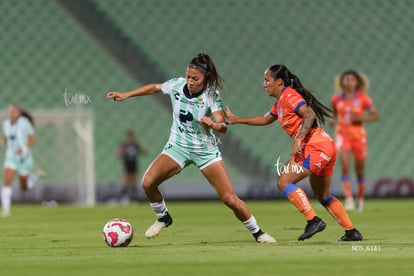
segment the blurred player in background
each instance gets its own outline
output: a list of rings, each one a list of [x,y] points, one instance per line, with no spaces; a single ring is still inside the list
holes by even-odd
[[[365,192],[365,178],[364,167],[368,148],[366,131],[363,123],[376,121],[380,118],[375,108],[371,99],[366,93],[368,86],[368,80],[365,76],[354,71],[350,70],[344,72],[336,78],[335,83],[338,92],[332,98],[333,117],[330,121],[330,126],[333,127],[337,119],[336,136],[335,138],[341,166],[342,185],[344,190],[345,206],[346,210],[355,210],[354,202],[351,184],[350,173],[350,168],[351,156],[353,156],[355,161],[355,170],[358,182],[357,211],[362,212]],[[368,111],[368,115],[364,114]]]
[[[272,124],[277,119],[282,127],[294,141],[291,147],[291,157],[281,172],[277,184],[279,188],[297,209],[303,214],[307,221],[304,233],[297,239],[302,241],[325,229],[326,223],[317,216],[305,192],[296,183],[309,176],[311,187],[314,195],[345,231],[345,235],[341,237],[339,241],[357,241],[362,240],[362,235],[353,225],[340,201],[330,194],[330,187],[336,156],[336,151],[334,143],[327,133],[319,126],[325,122],[325,117],[330,117],[330,110],[317,100],[302,84],[298,77],[290,72],[284,65],[273,65],[264,72],[264,87],[268,95],[277,98],[270,111],[264,114],[250,117],[237,117],[227,108],[226,115],[229,124],[244,124],[256,126]]]
[[[2,217],[6,217],[10,215],[10,210],[12,194],[12,184],[16,173],[19,175],[20,185],[21,190],[25,191],[34,186],[38,176],[33,172],[33,159],[31,149],[35,142],[34,123],[32,116],[15,104],[9,105],[9,117],[3,121],[3,143],[7,145],[5,161],[4,162],[4,184],[1,191]]]
[[[180,172],[183,168],[192,163],[196,165],[214,188],[222,201],[233,210],[234,214],[253,235],[257,242],[264,243],[275,243],[275,239],[261,230],[246,204],[235,193],[229,175],[222,159],[217,140],[213,130],[225,134],[227,127],[222,102],[218,89],[222,89],[222,80],[212,59],[206,54],[200,53],[190,61],[187,67],[186,78],[175,78],[159,84],[149,84],[131,91],[123,93],[119,92],[111,92],[107,94],[107,98],[122,101],[131,97],[162,93],[167,95],[171,98],[173,113],[173,121],[169,139],[161,154],[153,161],[143,176],[142,186],[158,219],[153,225],[149,227],[145,234],[147,238],[155,238],[163,228],[171,225],[172,219],[169,213],[163,196],[157,187],[171,177]]]
[[[119,194],[118,199],[121,203],[128,203],[131,201],[138,201],[138,189],[137,185],[139,170],[139,164],[138,160],[141,154],[146,154],[146,150],[144,146],[136,141],[135,136],[132,130],[129,130],[126,134],[125,140],[120,146],[117,152],[117,156],[121,159],[123,169],[122,180],[122,186]]]

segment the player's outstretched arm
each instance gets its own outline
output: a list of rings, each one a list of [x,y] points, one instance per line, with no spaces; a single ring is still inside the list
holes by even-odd
[[[263,115],[259,115],[248,117],[239,117],[233,114],[227,106],[225,112],[228,124],[245,124],[253,126],[261,126],[270,124],[277,120],[277,118],[271,115],[270,114],[269,112]]]
[[[142,96],[149,95],[161,92],[162,90],[162,84],[150,84],[143,86],[133,90],[126,92],[111,92],[107,93],[106,98],[108,99],[112,99],[116,101],[122,101],[127,99],[131,97]]]

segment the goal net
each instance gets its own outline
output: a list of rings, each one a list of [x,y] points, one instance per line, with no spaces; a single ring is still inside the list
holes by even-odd
[[[56,109],[41,109],[29,110],[34,118],[36,141],[32,150],[34,161],[34,168],[39,171],[44,171],[44,176],[39,177],[38,184],[31,190],[24,193],[20,191],[18,183],[14,183],[13,188],[13,201],[40,202],[67,202],[87,206],[94,206],[95,200],[94,147],[93,115],[90,110],[74,107],[76,108]],[[1,123],[7,116],[7,110],[1,110],[0,114]],[[4,147],[1,151],[3,162],[5,154]],[[15,182],[19,179],[16,177]]]

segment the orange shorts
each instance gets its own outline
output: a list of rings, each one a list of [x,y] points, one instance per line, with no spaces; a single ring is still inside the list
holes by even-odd
[[[304,154],[301,156],[295,156],[294,161],[310,171],[314,174],[320,176],[333,176],[334,168],[336,160],[336,150],[335,145],[333,141],[325,141],[323,142],[318,142],[306,144],[304,150]]]
[[[367,156],[368,148],[368,146],[367,141],[365,137],[363,137],[359,139],[348,139],[343,136],[337,133],[336,138],[336,145],[338,150],[343,149],[347,149],[351,151],[355,159],[360,160],[365,160]]]

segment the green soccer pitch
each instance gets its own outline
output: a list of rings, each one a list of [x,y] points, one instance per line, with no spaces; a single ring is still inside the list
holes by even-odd
[[[364,237],[363,242],[337,243],[344,232],[319,204],[313,202],[315,210],[327,223],[326,230],[303,242],[298,242],[297,238],[303,231],[305,220],[287,200],[263,201],[247,201],[262,229],[277,238],[277,244],[257,244],[251,235],[224,205],[219,202],[167,202],[169,210],[174,220],[173,226],[163,230],[157,238],[149,240],[144,237],[145,229],[154,222],[155,217],[147,202],[128,206],[99,206],[92,208],[65,206],[51,208],[34,205],[12,205],[12,217],[0,220],[0,275],[167,275],[362,275],[413,275],[414,263],[414,199],[396,200],[366,200],[364,214],[350,213],[351,218]],[[120,216],[130,221],[134,228],[134,239],[127,248],[110,248],[104,243],[101,232],[106,220]]]

